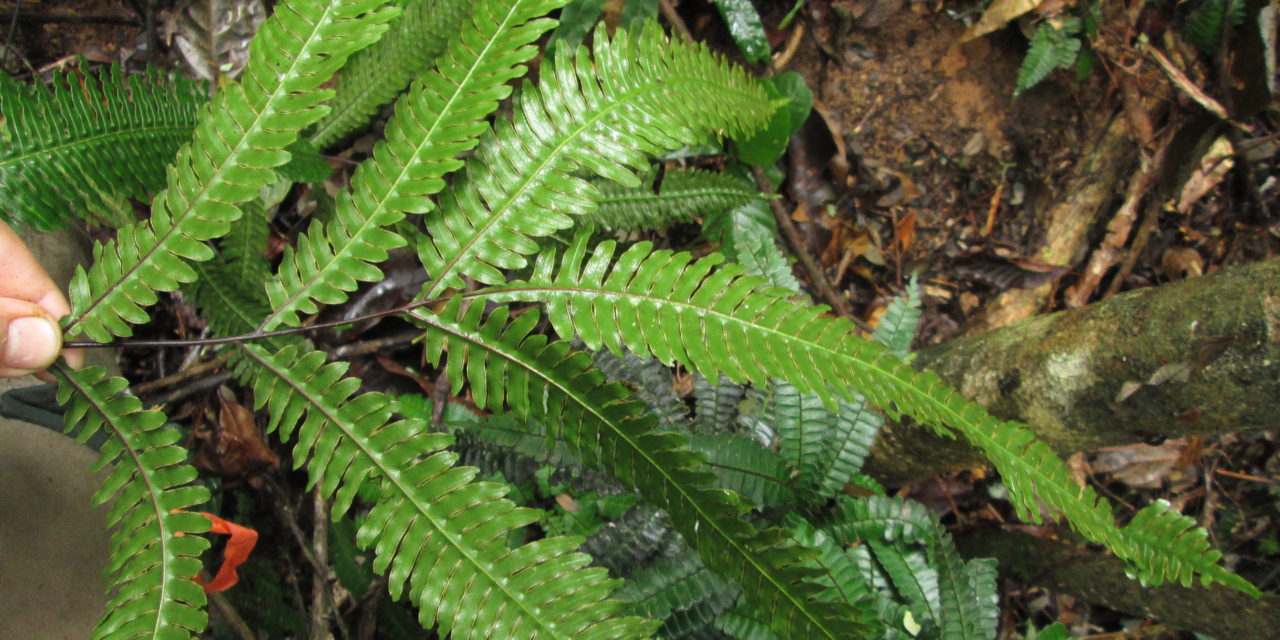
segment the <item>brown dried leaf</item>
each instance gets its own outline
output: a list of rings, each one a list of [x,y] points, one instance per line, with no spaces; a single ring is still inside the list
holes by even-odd
[[[193,435],[202,442],[195,455],[194,463],[197,468],[224,478],[240,478],[258,473],[275,465],[278,459],[267,445],[257,425],[252,411],[237,402],[226,387],[220,387],[219,392],[220,411],[216,428],[196,430]]]
[[[1044,0],[995,0],[988,7],[979,20],[970,27],[961,38],[960,42],[966,42],[982,36],[1001,28],[1007,23],[1040,6]]]

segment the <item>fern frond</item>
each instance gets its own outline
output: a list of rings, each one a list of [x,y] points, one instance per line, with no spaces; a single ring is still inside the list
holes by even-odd
[[[592,184],[598,191],[597,208],[583,217],[581,222],[612,230],[633,230],[651,228],[664,228],[675,224],[699,220],[710,213],[732,209],[763,197],[757,188],[744,180],[730,175],[694,169],[667,170],[655,191],[656,172],[649,172],[633,187],[602,179],[593,180]]]
[[[1222,40],[1224,23],[1230,18],[1232,28],[1243,23],[1246,15],[1246,0],[1200,0],[1187,16],[1182,31],[1188,40],[1206,53],[1212,55],[1217,54]],[[1231,14],[1228,19],[1227,12],[1228,3],[1230,4]]]
[[[1138,512],[1124,528],[1124,532],[1141,548],[1167,550],[1167,555],[1159,554],[1144,566],[1131,563],[1130,569],[1144,586],[1175,582],[1190,587],[1196,574],[1200,575],[1202,584],[1219,582],[1246,593],[1257,595],[1257,588],[1239,576],[1229,572],[1217,564],[1222,554],[1210,545],[1207,532],[1192,519],[1173,510],[1167,501],[1158,500]],[[1169,556],[1177,557],[1176,561],[1168,560]]]
[[[1082,45],[1081,40],[1076,36],[1080,30],[1080,19],[1070,18],[1057,25],[1046,22],[1041,22],[1030,42],[1028,51],[1020,67],[1015,83],[1014,97],[1035,86],[1056,69],[1069,66],[1075,62]]]
[[[921,302],[917,278],[914,274],[908,283],[905,296],[894,298],[889,304],[874,330],[872,338],[885,345],[891,354],[903,360],[907,358],[921,315]]]
[[[835,539],[842,542],[880,538],[886,541],[929,542],[937,532],[934,526],[934,517],[922,503],[898,497],[872,496],[860,499],[842,497],[837,500],[836,506],[822,522],[822,528]]]
[[[406,244],[403,238],[387,228],[404,218],[405,212],[426,213],[433,205],[427,196],[444,188],[443,176],[463,165],[456,154],[472,147],[486,126],[484,119],[511,92],[506,83],[526,72],[525,63],[538,53],[533,44],[555,21],[539,18],[567,0],[485,0],[476,7],[474,16],[439,61],[435,72],[423,75],[397,103],[397,112],[386,127],[386,138],[375,147],[372,157],[362,163],[353,177],[351,190],[339,194],[334,220],[327,226],[318,225],[298,240],[297,249],[287,248],[278,275],[267,284],[273,311],[261,324],[265,331],[284,323],[297,325],[297,314],[317,312],[316,301],[329,304],[341,303],[360,281],[376,281],[385,277],[374,264],[386,260],[389,250]]]
[[[76,370],[60,365],[54,369],[59,381],[58,401],[66,407],[67,432],[79,429],[77,439],[83,442],[101,430],[111,436],[103,446],[95,470],[113,466],[112,473],[93,497],[100,504],[115,499],[106,523],[113,530],[107,574],[114,593],[92,636],[96,640],[121,640],[133,638],[196,638],[207,624],[204,590],[193,581],[201,567],[199,556],[210,544],[197,534],[208,529],[208,519],[185,510],[209,500],[209,493],[203,486],[192,484],[197,471],[185,463],[188,451],[180,445],[181,433],[165,426],[166,417],[158,410],[143,410],[140,399],[124,393],[129,383],[121,377],[108,378],[101,367]]]
[[[273,168],[289,160],[285,148],[295,140],[299,131],[323,115],[322,104],[332,93],[319,88],[350,55],[378,38],[396,11],[382,7],[386,0],[288,0],[277,5],[275,14],[263,24],[251,43],[251,58],[241,82],[228,84],[200,112],[194,138],[180,149],[174,164],[167,173],[167,188],[153,199],[151,220],[123,226],[114,242],[94,247],[95,262],[88,272],[79,268],[70,286],[73,310],[68,331],[73,335],[82,331],[97,342],[132,334],[129,325],[147,321],[145,307],[157,302],[156,291],[170,291],[197,278],[188,262],[209,260],[214,254],[204,241],[223,236],[241,213],[237,205],[256,196],[259,188],[274,178]]]
[[[833,413],[828,410],[817,396],[801,392],[796,386],[779,381],[768,385],[767,404],[764,409],[764,419],[773,425],[777,433],[779,452],[783,458],[807,485],[813,484],[819,474],[818,467],[819,461],[824,455],[834,420]]]
[[[707,456],[706,466],[717,476],[717,485],[735,492],[750,500],[756,507],[775,506],[786,503],[789,499],[794,502],[795,497],[788,481],[789,469],[785,459],[751,439],[725,432],[714,434],[695,434],[690,437],[690,448]]]
[[[461,0],[414,0],[407,4],[401,17],[392,23],[390,30],[378,42],[354,55],[336,76],[336,92],[331,104],[332,109],[309,136],[309,141],[319,149],[327,148],[366,126],[380,107],[390,103],[420,74],[428,70],[437,57],[443,53],[451,35],[456,34],[474,3]]]
[[[565,342],[548,342],[546,336],[530,333],[538,320],[538,313],[525,312],[508,323],[508,307],[499,307],[486,318],[481,304],[462,305],[460,296],[437,315],[419,309],[412,313],[427,328],[426,351],[434,363],[448,350],[446,373],[457,391],[469,383],[473,399],[482,407],[507,405],[517,415],[529,415],[558,430],[557,435],[576,448],[588,464],[600,465],[626,485],[636,487],[642,497],[665,509],[687,542],[701,552],[704,563],[730,579],[748,585],[756,606],[784,636],[846,637],[853,623],[848,607],[810,600],[818,588],[804,580],[810,573],[796,566],[807,553],[798,547],[780,546],[777,531],[758,531],[739,517],[745,506],[728,492],[709,488],[714,476],[701,470],[702,456],[687,450],[681,434],[653,432],[654,419],[618,385],[606,384],[586,353],[572,351]]]
[[[355,396],[360,381],[345,377],[346,363],[326,363],[324,352],[303,353],[292,347],[273,353],[256,345],[240,344],[233,364],[238,378],[253,385],[256,406],[268,408],[270,431],[278,430],[284,440],[296,437],[294,459],[307,462],[311,482],[334,499],[335,518],[347,510],[361,484],[379,478],[382,496],[358,530],[358,545],[375,549],[374,572],[387,572],[390,590],[397,598],[404,590],[419,609],[421,622],[455,638],[529,638],[552,637],[595,638],[640,637],[652,629],[652,622],[615,616],[624,604],[606,598],[616,585],[602,568],[584,568],[590,557],[574,551],[582,539],[569,537],[545,538],[510,551],[505,544],[510,531],[538,520],[538,511],[517,507],[505,498],[506,485],[475,481],[476,468],[454,466],[458,455],[444,449],[453,440],[447,434],[430,433],[418,419],[392,421],[392,404],[379,392]]]
[[[551,325],[562,337],[578,336],[590,348],[626,349],[667,362],[676,362],[709,377],[723,373],[732,380],[763,383],[776,376],[805,392],[814,393],[833,406],[837,397],[853,401],[857,392],[895,419],[903,413],[947,436],[957,431],[986,454],[1011,488],[1011,497],[1021,517],[1039,523],[1042,502],[1054,517],[1062,515],[1085,537],[1104,544],[1140,571],[1156,566],[1179,566],[1179,570],[1155,572],[1153,579],[1213,564],[1200,555],[1191,566],[1179,553],[1190,549],[1152,547],[1147,540],[1118,529],[1107,505],[1090,489],[1074,484],[1064,463],[1023,424],[997,421],[980,406],[965,399],[930,372],[916,372],[876,342],[860,338],[849,319],[824,317],[825,307],[801,305],[788,299],[786,290],[764,287],[761,278],[742,277],[743,267],[733,264],[715,268],[724,258],[716,254],[694,261],[689,254],[654,251],[649,243],[637,243],[614,260],[615,242],[600,243],[585,264],[587,234],[580,234],[565,254],[557,273],[549,252],[540,256],[530,279],[476,293],[473,297],[497,301],[545,301]],[[1203,578],[1241,586],[1223,570],[1201,574]]]
[[[758,234],[739,234],[732,248],[732,256],[735,262],[743,265],[748,275],[756,275],[766,278],[771,285],[787,289],[803,295],[803,289],[794,275],[789,261],[776,245],[773,234],[760,233]]]
[[[820,553],[810,561],[810,565],[821,573],[821,577],[814,581],[826,587],[826,592],[819,597],[828,600],[845,602],[858,611],[863,627],[874,631],[864,637],[879,637],[877,613],[872,606],[872,592],[871,585],[839,544],[828,535],[800,517],[791,514],[786,521],[789,535],[799,544],[817,549]]]
[[[59,228],[75,215],[87,215],[115,227],[133,219],[132,208],[124,199],[144,197],[164,187],[165,169],[181,145],[190,140],[198,109],[206,100],[199,86],[179,75],[150,70],[146,75],[122,75],[119,65],[89,71],[82,62],[79,71],[54,72],[51,87],[22,85],[13,81],[0,82],[0,135],[5,143],[0,152],[0,221],[21,223],[43,230]]]
[[[837,401],[838,409],[832,418],[826,442],[817,459],[811,476],[820,497],[829,498],[841,492],[847,484],[856,478],[874,443],[883,420],[861,395],[855,395],[855,400],[851,402],[842,398]]]
[[[699,433],[714,433],[727,430],[736,421],[739,411],[739,406],[745,395],[744,387],[722,377],[713,381],[694,373],[693,393],[696,400],[695,427]]]
[[[707,132],[750,130],[772,114],[768,98],[755,81],[711,55],[705,47],[671,42],[653,22],[637,37],[620,30],[612,40],[599,30],[594,37],[594,56],[579,48],[576,63],[567,50],[542,67],[540,86],[535,90],[527,84],[515,98],[513,122],[500,121],[493,132],[486,134],[459,181],[442,197],[440,213],[427,218],[427,231],[417,249],[433,282],[423,290],[427,298],[461,285],[463,275],[491,284],[506,280],[498,269],[524,266],[526,256],[539,250],[533,239],[573,225],[571,215],[592,211],[599,191],[573,173],[588,172],[629,186],[640,184],[635,173],[649,168],[648,154],[699,142]]]

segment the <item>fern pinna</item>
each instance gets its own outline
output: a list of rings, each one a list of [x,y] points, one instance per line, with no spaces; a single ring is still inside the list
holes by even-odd
[[[875,486],[856,475],[879,421],[866,404],[963,436],[984,449],[1004,476],[1021,515],[1038,521],[1042,503],[1085,536],[1108,545],[1147,583],[1202,578],[1253,592],[1252,586],[1216,565],[1217,554],[1190,520],[1157,504],[1118,528],[1105,502],[1070,482],[1063,464],[1022,425],[1000,421],[901,360],[910,339],[888,328],[890,349],[857,336],[851,322],[798,300],[785,262],[765,229],[725,234],[725,248],[747,266],[636,244],[622,251],[582,229],[559,257],[550,237],[596,219],[621,229],[688,219],[720,208],[758,206],[760,199],[729,177],[676,173],[647,207],[636,188],[652,189],[650,157],[718,135],[745,136],[766,124],[776,108],[755,80],[696,45],[671,41],[654,23],[639,31],[595,32],[591,48],[561,49],[513,94],[511,116],[492,116],[538,53],[535,46],[568,0],[489,0],[430,4],[464,12],[440,16],[457,31],[415,59],[412,84],[396,101],[385,135],[337,198],[333,217],[306,230],[271,275],[259,255],[268,213],[254,200],[262,187],[283,179],[291,154],[310,155],[299,136],[328,143],[363,125],[372,105],[397,91],[405,73],[383,83],[368,68],[414,41],[429,0],[409,3],[397,36],[367,53],[337,85],[347,112],[325,119],[335,91],[323,88],[346,61],[390,28],[400,11],[383,0],[283,0],[255,38],[243,80],[228,83],[197,112],[192,139],[178,150],[147,221],[124,224],[115,241],[97,246],[95,264],[74,279],[68,332],[106,341],[149,319],[145,308],[179,286],[209,315],[211,332],[232,335],[301,325],[323,305],[342,304],[361,282],[379,282],[390,250],[412,244],[429,278],[408,317],[424,331],[426,356],[483,409],[501,411],[614,477],[669,514],[673,526],[696,552],[671,561],[670,572],[696,577],[699,594],[644,604],[579,550],[580,537],[556,536],[508,547],[509,533],[537,521],[539,513],[507,500],[505,485],[482,481],[422,419],[400,417],[396,400],[372,391],[297,335],[226,346],[231,368],[322,495],[332,499],[335,516],[362,511],[357,537],[396,596],[405,595],[419,608],[423,625],[460,638],[633,638],[710,628],[755,637],[893,636],[923,626],[963,637],[990,636],[991,566],[959,561],[933,521],[886,525],[884,501],[869,500],[822,529],[792,518],[770,526],[755,507],[833,501],[849,481]],[[98,628],[98,637],[189,637],[204,628],[203,595],[194,585],[203,522],[183,512],[206,499],[161,413],[142,409],[120,378],[60,369],[70,424],[113,434],[103,458],[117,467],[102,495],[118,493],[112,519],[114,606]],[[707,416],[744,414],[726,380],[775,389],[774,416],[806,414],[825,428],[776,421],[779,452],[754,439],[659,420],[622,385],[608,382],[590,356],[567,340],[681,365],[703,376],[701,396],[717,399]],[[859,521],[885,525],[871,533],[846,531]],[[908,311],[899,311],[888,325],[913,324]],[[543,316],[561,341],[536,331]],[[637,576],[662,589],[666,575]],[[662,623],[641,616],[671,613]]]

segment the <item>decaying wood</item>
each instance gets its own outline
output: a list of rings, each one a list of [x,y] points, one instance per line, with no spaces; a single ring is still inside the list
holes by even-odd
[[[1088,246],[1089,233],[1100,218],[1106,204],[1120,188],[1121,177],[1128,174],[1135,150],[1126,119],[1115,114],[1105,126],[1096,144],[1077,164],[1072,176],[1061,192],[1066,196],[1044,213],[1044,243],[1033,258],[1038,263],[1055,266],[1072,266],[1081,260]],[[1008,325],[1036,314],[1044,307],[1054,285],[1046,284],[1033,289],[1008,290],[986,305],[981,316],[970,323],[967,331],[970,335]]]
[[[1040,316],[985,334],[957,339],[917,351],[915,365],[937,372],[944,381],[1000,418],[1024,421],[1057,451],[1068,452],[1145,441],[1153,438],[1274,429],[1280,410],[1280,258],[1169,284],[1127,292],[1086,307]],[[868,472],[886,481],[906,481],[949,470],[983,466],[985,457],[964,443],[935,436],[928,429],[913,425],[886,425],[868,463]]]

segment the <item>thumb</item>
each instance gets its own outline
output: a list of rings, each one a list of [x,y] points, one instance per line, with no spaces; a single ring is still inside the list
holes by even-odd
[[[17,377],[44,369],[55,361],[61,349],[62,341],[61,331],[56,322],[34,304],[31,309],[9,314],[2,307],[13,307],[13,299],[4,301],[11,304],[0,305],[0,377]]]

